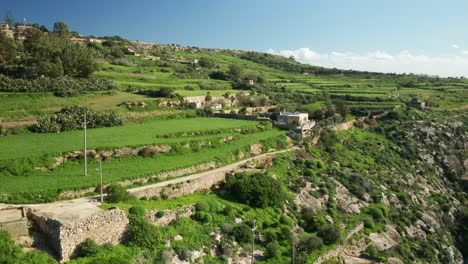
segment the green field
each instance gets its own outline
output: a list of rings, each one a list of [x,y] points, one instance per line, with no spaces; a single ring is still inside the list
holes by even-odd
[[[245,135],[233,132],[233,128],[255,129],[259,123],[252,121],[246,121],[212,118],[196,118],[161,121],[154,121],[136,125],[128,125],[120,127],[93,129],[88,129],[88,148],[114,149],[125,146],[132,146],[166,144],[172,145],[189,143],[193,146],[210,141],[212,145],[180,150],[166,154],[159,154],[154,158],[145,158],[137,156],[130,156],[112,159],[104,163],[105,173],[105,183],[109,183],[127,179],[137,178],[208,162],[215,161],[221,164],[232,162],[237,152],[263,140],[274,140],[285,132],[276,129],[258,130]],[[89,176],[83,176],[83,160],[69,161],[50,171],[28,170],[26,174],[18,175],[0,175],[1,183],[0,193],[37,192],[85,188],[98,184],[97,161],[89,159]],[[82,149],[83,131],[74,131],[57,134],[46,134],[38,135],[32,134],[6,137],[0,138],[0,143],[3,147],[0,151],[0,161],[11,166],[36,166],[44,155],[49,156]],[[234,136],[234,140],[224,143],[217,143],[226,136]],[[198,132],[203,134],[191,135]]]
[[[148,122],[141,124],[134,124],[108,128],[88,129],[88,149],[101,148],[116,148],[126,146],[136,146],[148,144],[160,144],[165,143],[169,140],[161,137],[169,133],[193,132],[244,127],[248,127],[252,128],[259,124],[256,122],[216,118],[195,118],[191,119],[165,120],[159,120]],[[69,132],[53,134],[29,134],[13,136],[0,137],[0,160],[21,158],[38,156],[50,153],[60,153],[83,149],[83,131],[72,131]],[[179,138],[170,140],[181,140]]]

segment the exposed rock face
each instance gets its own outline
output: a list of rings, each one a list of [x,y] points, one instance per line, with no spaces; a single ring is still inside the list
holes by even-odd
[[[350,193],[349,190],[340,183],[336,181],[335,182],[336,186],[337,184],[336,191],[336,198],[337,204],[340,208],[346,212],[351,213],[360,213],[360,208],[364,207],[368,205],[368,203],[364,201],[362,201],[357,198]]]
[[[120,208],[107,211],[103,211],[95,215],[70,223],[61,222],[60,220],[34,215],[34,212],[30,212],[30,217],[40,229],[48,238],[48,242],[57,255],[58,259],[63,262],[69,260],[75,253],[76,247],[87,238],[93,239],[99,244],[118,244],[124,239],[129,221],[124,212]]]
[[[382,233],[370,233],[369,237],[372,243],[378,251],[382,251],[393,247],[398,245],[401,241],[401,237],[399,233],[397,232],[394,226],[390,225],[386,225],[386,232]]]

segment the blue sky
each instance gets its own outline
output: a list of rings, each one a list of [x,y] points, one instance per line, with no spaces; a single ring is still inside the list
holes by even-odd
[[[120,35],[126,38],[159,43],[174,43],[191,46],[225,48],[265,51],[282,55],[294,55],[298,61],[332,67],[365,69],[392,72],[400,71],[457,76],[468,74],[468,0],[391,0],[268,0],[82,0],[0,0],[0,12],[10,10],[18,21],[26,20],[51,27],[55,21],[65,21],[74,30],[86,35]]]

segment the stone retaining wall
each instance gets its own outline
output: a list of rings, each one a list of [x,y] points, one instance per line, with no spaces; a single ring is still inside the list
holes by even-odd
[[[189,194],[193,193],[200,190],[209,189],[213,186],[219,183],[225,179],[226,171],[222,171],[218,172],[211,173],[209,177],[201,177],[194,179],[190,180],[186,180],[182,179],[180,181],[173,183],[163,183],[159,185],[154,185],[139,189],[139,188],[129,190],[132,195],[138,198],[147,197],[145,198],[160,197],[169,198],[178,197]]]
[[[128,223],[128,219],[123,211],[119,209],[114,209],[107,211],[103,211],[99,213],[72,223],[64,223],[57,220],[37,215],[32,211],[29,212],[29,217],[47,237],[50,246],[55,252],[58,259],[62,262],[69,260],[75,254],[76,246],[88,238],[95,240],[99,244],[117,244],[124,240]]]

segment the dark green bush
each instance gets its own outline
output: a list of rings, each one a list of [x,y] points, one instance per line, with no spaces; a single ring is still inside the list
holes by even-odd
[[[162,218],[165,214],[165,212],[163,211],[158,211],[155,216],[158,218]]]
[[[308,253],[312,251],[320,249],[323,245],[323,243],[322,238],[321,238],[314,234],[310,235],[307,235],[301,239],[299,246],[299,248],[303,251]]]
[[[259,208],[272,207],[282,207],[284,202],[285,194],[284,194],[280,183],[267,174],[255,174],[251,175],[245,174],[237,174],[232,176],[227,177],[224,185],[224,189],[236,195],[236,198],[245,203],[251,206]]]
[[[163,237],[161,232],[159,228],[155,226],[148,222],[146,218],[134,215],[130,215],[129,218],[130,221],[128,230],[129,236],[129,242],[131,245],[135,245],[139,247],[155,251],[164,243]]]
[[[76,256],[79,257],[85,257],[94,256],[99,252],[100,248],[100,246],[93,240],[89,238],[86,238],[85,241],[84,241],[78,245],[76,250],[77,252]]]
[[[200,201],[196,203],[195,207],[197,211],[204,212],[209,212],[210,210],[210,205],[205,201]]]
[[[313,208],[305,208],[302,210],[301,217],[303,221],[301,225],[304,229],[309,232],[314,232],[318,230],[326,223],[325,219],[321,213],[317,213]]]
[[[338,227],[330,224],[326,224],[319,228],[317,235],[321,238],[322,238],[325,245],[330,245],[335,243],[338,242],[341,236],[340,231]]]
[[[146,214],[146,210],[143,206],[139,205],[135,205],[137,206],[134,206],[130,208],[129,209],[129,213],[136,216],[145,216]]]
[[[250,227],[248,225],[244,224],[240,224],[240,225],[235,226],[233,230],[233,235],[238,243],[246,243],[251,242],[252,238],[252,231]]]
[[[118,184],[113,184],[109,186],[108,186],[106,190],[107,196],[107,201],[112,203],[116,203],[130,200],[132,197],[128,191],[122,186]]]

